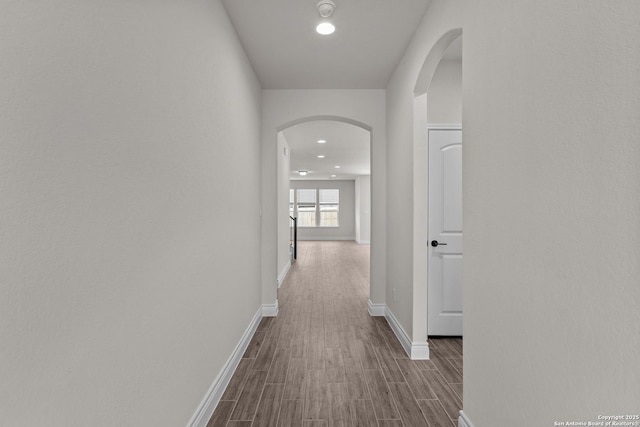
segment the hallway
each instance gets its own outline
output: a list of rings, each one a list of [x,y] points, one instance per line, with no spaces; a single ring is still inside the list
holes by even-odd
[[[263,318],[216,410],[207,427],[274,426],[405,426],[455,426],[459,411],[462,407],[462,339],[442,339],[430,340],[431,361],[410,361],[384,318],[370,316],[367,311],[369,275],[369,246],[348,242],[299,242],[298,258],[278,292],[280,311],[277,318]]]

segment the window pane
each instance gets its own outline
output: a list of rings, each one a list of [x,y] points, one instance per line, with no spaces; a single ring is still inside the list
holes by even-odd
[[[320,227],[339,227],[339,189],[319,189],[319,200],[320,204],[319,208],[320,214]]]
[[[298,226],[305,227],[316,227],[316,189],[298,189],[297,194]]]
[[[299,206],[298,207],[298,226],[303,227],[316,227],[316,214],[315,205],[311,208]]]
[[[320,206],[320,226],[331,227],[335,227],[339,226],[338,220],[339,206],[337,205],[330,205],[326,204]]]
[[[298,200],[298,204],[306,203],[313,204],[315,205],[316,201],[316,190],[314,189],[298,189],[297,192]]]
[[[323,227],[336,227],[339,225],[338,222],[338,211],[336,210],[334,211],[321,211],[320,214],[320,226]]]
[[[339,204],[339,190],[337,189],[320,189],[319,192],[319,201],[322,205],[322,203]]]

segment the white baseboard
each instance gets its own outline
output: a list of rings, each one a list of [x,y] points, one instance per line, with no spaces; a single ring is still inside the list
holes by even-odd
[[[289,260],[283,269],[280,273],[277,280],[278,280],[278,288],[280,288],[286,277],[291,266],[291,261]]]
[[[418,343],[420,342],[412,342],[410,356],[411,360],[429,360],[429,349],[428,342]]]
[[[356,243],[364,245],[370,245],[370,241],[366,240],[367,241],[363,240],[356,240]]]
[[[469,419],[464,413],[461,409],[458,420],[458,427],[474,427],[470,420]]]
[[[444,124],[428,123],[427,125],[427,129],[430,130],[461,130],[462,128],[462,123],[448,123]]]
[[[262,306],[256,313],[229,358],[218,375],[213,382],[188,424],[187,427],[206,427],[207,424],[219,402],[227,386],[255,332],[261,320],[263,311]]]
[[[299,228],[298,237],[298,241],[355,241],[355,236],[301,236]]]
[[[386,305],[384,304],[375,304],[370,300],[368,300],[368,311],[370,315],[375,317],[380,316],[385,316]]]
[[[263,304],[261,307],[261,312],[263,317],[276,317],[278,314],[278,300],[276,300],[274,304]]]
[[[389,308],[387,307],[385,311],[385,317],[389,323],[394,333],[400,342],[408,356],[409,356],[411,360],[425,360],[429,359],[429,351],[428,342],[412,342],[408,335],[404,330]]]

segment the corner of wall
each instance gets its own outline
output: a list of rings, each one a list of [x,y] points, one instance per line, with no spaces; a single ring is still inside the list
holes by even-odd
[[[459,414],[458,423],[458,427],[474,427],[474,426],[464,412],[461,410]]]
[[[408,335],[404,330],[391,311],[385,304],[373,304],[370,299],[368,302],[368,311],[371,316],[378,317],[384,316],[407,354],[411,360],[425,360],[429,359],[429,351],[428,342],[412,342]]]
[[[278,300],[276,299],[275,303],[271,304],[262,304],[261,309],[263,318],[264,317],[275,317],[277,316],[279,311],[278,304]]]
[[[385,311],[385,316],[391,328],[403,347],[405,351],[411,360],[429,360],[429,349],[427,341],[421,342],[413,342],[402,326],[400,324],[390,309],[387,307]]]
[[[380,317],[385,316],[386,305],[384,304],[375,304],[370,300],[368,300],[368,311],[370,315],[371,316],[376,317]]]

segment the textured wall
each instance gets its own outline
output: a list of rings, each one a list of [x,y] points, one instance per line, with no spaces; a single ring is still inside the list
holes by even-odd
[[[1,2],[0,17],[0,426],[183,426],[189,420],[260,305],[259,270],[259,212],[254,201],[259,199],[260,87],[219,1],[151,1],[119,2],[54,0],[49,2]]]
[[[427,239],[426,223],[427,219],[427,174],[426,139],[427,117],[426,107],[421,110],[421,116],[417,115],[415,90],[427,57],[442,36],[449,31],[462,26],[462,2],[458,0],[434,0],[429,7],[413,39],[388,84],[386,94],[387,150],[386,154],[387,182],[387,191],[386,303],[413,341],[422,342],[426,341],[427,315],[426,285]],[[420,132],[421,138],[414,137],[414,132]],[[394,287],[397,300],[392,299]]]
[[[555,421],[595,421],[598,415],[638,414],[640,398],[640,308],[640,37],[640,4],[636,1],[597,2],[540,0],[534,2],[466,1],[464,35],[464,215],[465,227],[464,300],[465,324],[464,410],[476,427],[549,426]]]
[[[430,124],[460,124],[462,121],[462,61],[452,60],[442,60],[437,68],[428,90],[427,111],[427,122]]]

